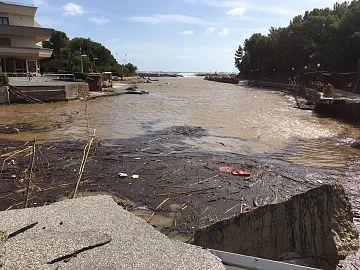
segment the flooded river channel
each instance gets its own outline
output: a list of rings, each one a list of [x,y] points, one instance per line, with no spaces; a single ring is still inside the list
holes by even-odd
[[[140,88],[149,91],[151,95],[125,95],[87,101],[65,102],[50,104],[0,106],[1,124],[9,125],[20,124],[32,126],[16,134],[0,134],[0,139],[25,141],[32,140],[35,136],[44,141],[53,141],[85,139],[91,129],[96,129],[98,139],[128,139],[136,136],[174,126],[198,126],[208,131],[209,135],[196,139],[190,138],[185,141],[196,149],[256,155],[266,155],[301,165],[320,167],[343,167],[350,161],[359,157],[359,151],[350,147],[351,142],[360,137],[359,128],[330,119],[317,117],[310,111],[296,109],[294,99],[279,92],[251,88],[243,84],[238,86],[205,81],[200,78],[167,78],[154,83],[141,85]]]
[[[63,102],[54,104],[14,105],[0,107],[0,161],[2,165],[0,176],[0,210],[19,208],[23,205],[30,158],[29,145],[23,142],[39,139],[36,149],[34,176],[29,198],[29,206],[39,206],[55,202],[73,195],[83,156],[84,146],[95,128],[96,136],[82,177],[77,196],[86,196],[100,194],[112,195],[114,200],[151,224],[157,229],[171,238],[190,242],[196,230],[237,213],[254,209],[262,205],[273,204],[287,200],[293,196],[323,184],[338,183],[343,185],[352,203],[356,224],[360,229],[360,151],[350,145],[360,137],[360,128],[336,120],[318,117],[311,112],[295,108],[295,99],[280,92],[250,88],[246,84],[234,85],[205,81],[200,78],[166,78],[151,84],[145,84],[138,86],[143,90],[149,91],[150,95],[122,95],[86,101]],[[225,165],[233,169],[250,171],[250,177],[243,177],[221,172]],[[354,263],[360,261],[359,253],[350,259]]]

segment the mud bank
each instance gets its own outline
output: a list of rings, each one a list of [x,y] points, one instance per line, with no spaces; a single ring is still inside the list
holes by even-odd
[[[197,127],[174,127],[126,140],[109,140],[97,141],[93,147],[84,173],[84,177],[80,188],[81,192],[106,192],[125,199],[126,205],[130,210],[140,210],[145,215],[158,214],[169,218],[162,231],[168,234],[175,230],[190,235],[199,227],[230,216],[239,212],[241,208],[246,211],[263,205],[282,201],[316,186],[334,181],[347,181],[336,173],[332,176],[331,171],[326,169],[304,168],[264,158],[252,157],[229,153],[207,152],[195,149],[183,142],[186,138],[206,135],[206,131]],[[74,188],[77,175],[86,141],[69,141],[53,143],[39,143],[35,166],[35,181],[32,188],[31,205],[36,206],[47,204],[70,195]],[[25,148],[29,144],[1,141],[1,161],[4,165],[1,177],[0,210],[19,208],[23,200],[26,175],[29,164],[29,153],[25,152],[21,157],[12,156],[13,151]],[[242,177],[220,172],[219,167],[228,167],[250,171],[251,177]],[[124,173],[129,176],[121,179],[118,173]],[[140,175],[139,179],[132,179],[131,175]],[[316,177],[308,176],[313,173]]]
[[[85,169],[78,196],[87,196],[97,194],[110,194],[121,205],[144,219],[158,230],[172,238],[191,243],[195,230],[232,216],[242,211],[248,211],[263,205],[282,202],[297,194],[302,193],[314,187],[329,183],[339,183],[344,185],[353,205],[355,218],[360,218],[358,189],[356,180],[345,174],[340,174],[330,169],[321,169],[291,165],[285,162],[264,157],[215,152],[199,150],[184,142],[190,137],[195,139],[207,135],[207,131],[199,127],[179,126],[148,133],[131,139],[115,140],[98,140],[93,145]],[[29,205],[33,207],[45,205],[68,198],[73,192],[86,141],[62,141],[53,143],[38,142],[34,170],[34,180],[30,188]],[[16,155],[14,151],[28,148],[30,143],[0,141],[0,162],[3,167],[0,177],[0,210],[22,208],[30,163],[30,154],[27,150]],[[224,172],[220,172],[220,167],[251,171],[250,177],[237,176]],[[129,175],[121,178],[120,173]],[[131,178],[138,174],[140,178]]]

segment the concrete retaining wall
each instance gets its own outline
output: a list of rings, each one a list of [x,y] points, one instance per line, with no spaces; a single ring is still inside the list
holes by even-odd
[[[26,86],[16,86],[16,88],[26,94],[43,102],[52,102],[67,101],[79,99],[85,97],[89,95],[89,86],[85,83],[66,83],[68,84],[50,85]],[[25,100],[13,94],[10,94],[10,103],[26,103]],[[1,100],[1,93],[0,95],[0,102]]]
[[[8,90],[7,92],[8,87],[4,86],[0,86],[0,104],[7,104],[8,102]]]
[[[298,195],[283,203],[263,206],[253,211],[236,216],[219,222],[196,232],[195,237],[195,244],[207,248],[267,259],[280,260],[291,255],[297,259],[312,259],[324,261],[333,268],[341,260],[358,249],[358,233],[353,223],[353,216],[350,203],[343,188],[338,185],[323,185],[325,186],[311,190],[306,193]]]

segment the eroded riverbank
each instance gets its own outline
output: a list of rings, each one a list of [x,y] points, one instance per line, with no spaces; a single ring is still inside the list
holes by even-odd
[[[297,166],[263,157],[205,151],[194,148],[185,142],[188,138],[206,136],[206,131],[200,128],[190,127],[174,127],[129,139],[97,141],[92,149],[79,190],[88,194],[103,192],[112,194],[122,204],[139,215],[159,226],[161,231],[169,235],[191,235],[197,228],[242,211],[248,211],[258,206],[282,201],[321,184],[334,182],[346,184],[353,200],[357,200],[357,183],[353,182],[352,175],[346,175],[347,171],[314,168]],[[44,205],[70,196],[74,189],[76,176],[79,169],[83,153],[84,141],[66,141],[68,142],[39,143],[35,165],[35,178],[30,202],[31,206]],[[21,207],[24,196],[29,158],[28,153],[21,154],[21,158],[7,154],[24,147],[21,143],[1,141],[1,158],[5,160],[1,180],[0,204],[1,210]],[[228,173],[220,172],[220,167],[228,167],[252,172],[250,177],[235,176]],[[119,177],[119,173],[125,173],[129,176],[125,178]],[[132,179],[131,175],[140,175],[139,179]]]

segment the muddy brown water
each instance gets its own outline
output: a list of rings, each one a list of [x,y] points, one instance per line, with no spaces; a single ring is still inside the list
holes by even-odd
[[[350,143],[360,136],[360,129],[328,118],[315,117],[311,111],[305,111],[294,108],[294,99],[279,92],[261,90],[248,87],[244,84],[238,86],[205,81],[200,78],[173,78],[143,85],[139,88],[150,91],[151,95],[141,96],[120,96],[84,102],[67,102],[47,104],[0,106],[1,124],[7,125],[25,123],[32,126],[32,131],[28,132],[20,130],[19,134],[0,134],[0,139],[20,140],[27,141],[37,137],[43,140],[67,140],[84,138],[90,129],[96,129],[98,139],[120,139],[131,138],[152,131],[174,126],[199,126],[209,131],[209,136],[198,139],[191,138],[186,142],[200,149],[246,154],[259,154],[280,152],[279,158],[302,165],[339,167],[345,166],[350,157],[356,156],[360,152],[349,147]],[[287,148],[286,153],[280,150]]]

